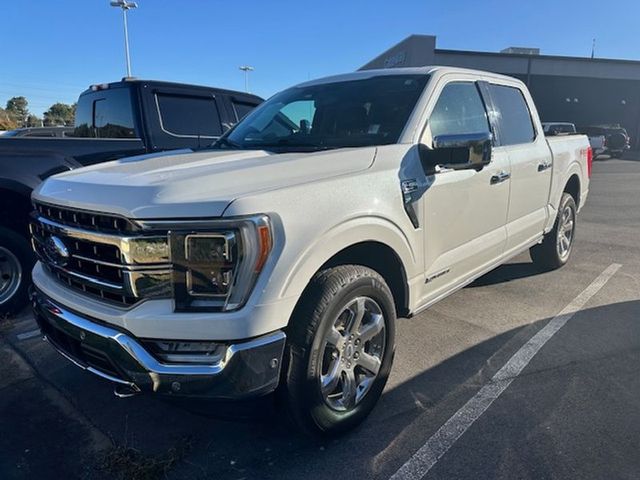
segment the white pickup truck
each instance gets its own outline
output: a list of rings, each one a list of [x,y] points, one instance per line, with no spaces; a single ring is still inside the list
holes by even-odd
[[[293,419],[306,429],[328,433],[342,432],[363,420],[380,397],[393,364],[395,319],[413,315],[529,248],[533,261],[546,268],[559,268],[570,258],[577,214],[587,198],[592,156],[586,136],[545,138],[532,98],[522,81],[485,72],[439,67],[357,72],[308,82],[280,92],[261,105],[209,149],[133,157],[52,176],[33,195],[32,241],[40,259],[33,272],[32,302],[40,327],[51,344],[75,364],[116,383],[116,394],[124,396],[141,392],[226,398],[238,398],[278,391]]]

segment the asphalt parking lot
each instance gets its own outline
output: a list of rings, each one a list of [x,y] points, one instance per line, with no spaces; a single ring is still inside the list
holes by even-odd
[[[526,253],[417,316],[398,322],[396,364],[385,393],[371,417],[357,431],[331,441],[309,439],[289,430],[274,409],[270,398],[239,405],[203,403],[181,404],[150,396],[116,399],[109,384],[75,368],[40,340],[29,312],[0,323],[0,478],[142,478],[291,479],[351,478],[394,479],[637,478],[640,471],[640,249],[640,160],[607,159],[595,162],[589,201],[579,217],[576,244],[570,264],[557,272],[542,273],[534,270]]]

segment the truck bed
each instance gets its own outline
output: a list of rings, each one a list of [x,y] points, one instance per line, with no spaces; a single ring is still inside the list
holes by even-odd
[[[546,137],[552,156],[553,165],[551,186],[550,191],[550,204],[556,210],[563,191],[568,181],[573,173],[578,174],[583,183],[580,186],[580,199],[578,203],[578,209],[580,209],[584,203],[589,187],[589,180],[591,167],[590,163],[588,150],[590,149],[588,136],[584,135],[578,135],[556,136]]]

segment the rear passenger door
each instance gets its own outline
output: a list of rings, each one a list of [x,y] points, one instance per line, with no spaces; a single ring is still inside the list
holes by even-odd
[[[552,162],[550,151],[543,133],[537,130],[529,105],[533,105],[531,99],[527,99],[524,92],[517,86],[497,84],[489,84],[488,88],[496,114],[495,119],[497,130],[496,140],[498,148],[504,151],[508,157],[511,171],[509,206],[507,221],[507,246],[505,252],[507,254],[517,251],[538,239],[542,232],[548,215],[547,208],[551,182]]]

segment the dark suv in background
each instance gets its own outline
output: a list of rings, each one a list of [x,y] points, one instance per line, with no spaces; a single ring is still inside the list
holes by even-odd
[[[156,81],[126,79],[119,82],[95,85],[81,94],[78,101],[74,129],[65,129],[65,135],[47,138],[26,136],[0,136],[0,315],[19,309],[26,303],[31,270],[34,260],[28,240],[28,217],[32,208],[30,198],[32,190],[42,181],[52,175],[80,167],[130,156],[184,148],[194,149],[210,145],[263,100],[259,97],[245,93],[208,87]]]
[[[605,136],[605,149],[603,153],[617,157],[621,156],[624,152],[630,148],[630,138],[625,128],[623,128],[619,125],[598,125],[594,126],[579,127],[578,131],[590,137],[601,136]]]

